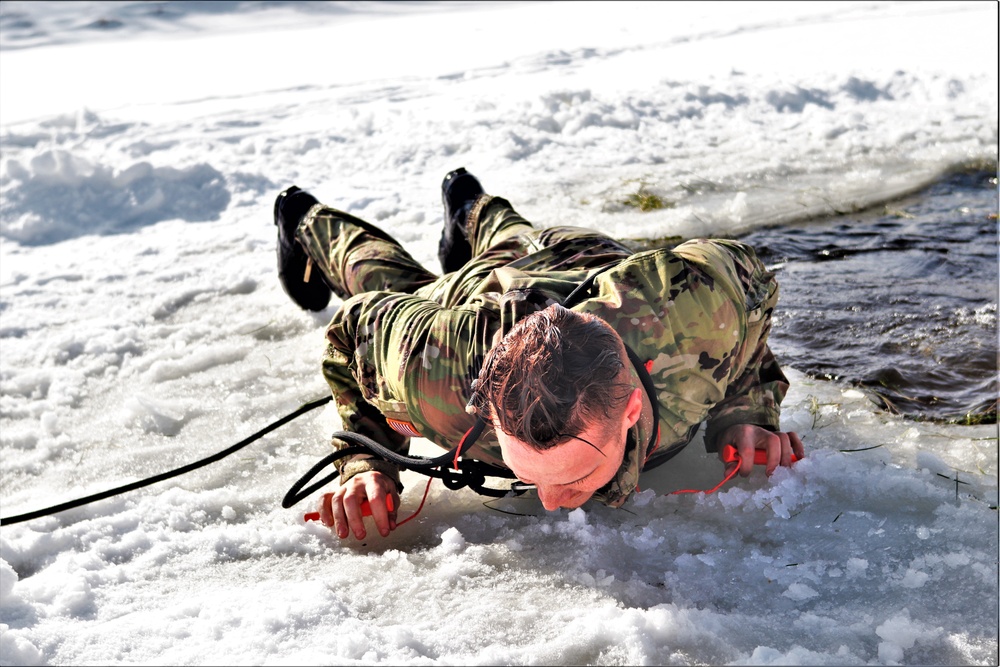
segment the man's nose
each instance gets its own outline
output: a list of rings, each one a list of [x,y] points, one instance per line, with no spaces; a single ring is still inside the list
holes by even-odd
[[[569,500],[572,495],[570,490],[557,487],[553,487],[538,485],[537,492],[540,500],[544,508],[549,511],[553,511],[559,509]]]

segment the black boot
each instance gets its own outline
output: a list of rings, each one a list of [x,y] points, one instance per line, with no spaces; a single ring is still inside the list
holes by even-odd
[[[469,213],[475,201],[484,191],[479,181],[462,167],[447,174],[442,184],[442,197],[444,208],[444,227],[439,244],[439,258],[443,272],[448,273],[458,270],[472,258],[472,249],[468,239],[466,224]]]
[[[305,310],[318,311],[325,309],[331,299],[331,289],[324,281],[319,267],[313,267],[307,281],[306,271],[309,259],[304,249],[295,238],[295,232],[304,215],[318,202],[315,197],[293,185],[278,195],[274,208],[274,221],[278,229],[278,238],[277,251],[279,280],[286,294],[298,305]]]

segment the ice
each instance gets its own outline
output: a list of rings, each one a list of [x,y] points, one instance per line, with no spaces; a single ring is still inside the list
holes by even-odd
[[[792,583],[782,595],[795,601],[804,601],[819,596],[817,591],[805,584],[799,583]]]
[[[457,528],[452,527],[448,529],[441,535],[442,541],[441,548],[447,553],[456,553],[462,551],[466,544],[466,541]]]
[[[899,663],[904,659],[905,651],[914,647],[917,642],[932,641],[941,633],[941,628],[933,628],[912,620],[906,608],[875,628],[876,634],[885,641],[879,643],[878,653],[880,660],[888,664]]]
[[[847,573],[849,577],[859,577],[864,575],[868,568],[868,561],[862,558],[854,557],[847,560]]]
[[[4,3],[0,48],[0,430],[3,517],[36,509],[152,475],[213,454],[328,390],[319,373],[324,327],[339,303],[315,315],[294,308],[275,280],[273,196],[292,182],[385,227],[431,268],[437,265],[441,176],[463,165],[539,225],[579,224],[631,239],[727,234],[880,203],[967,164],[994,165],[997,154],[997,15],[992,3],[281,3]],[[409,664],[995,664],[997,659],[997,427],[912,423],[879,411],[858,390],[809,378],[792,368],[782,425],[803,435],[808,456],[791,469],[734,481],[714,495],[663,495],[674,490],[715,486],[723,467],[696,442],[671,463],[643,476],[642,490],[619,510],[597,507],[547,513],[531,497],[492,501],[433,485],[421,515],[389,536],[340,542],[326,527],[301,520],[311,501],[283,511],[279,501],[291,483],[327,451],[329,433],[341,427],[333,407],[309,414],[215,465],[126,495],[2,529],[0,537],[0,664],[316,664],[334,662]],[[423,480],[406,473],[400,519],[410,516],[424,491]],[[641,188],[667,203],[646,213],[623,202]],[[996,305],[953,317],[995,327]]]
[[[902,579],[901,585],[907,588],[920,588],[926,583],[930,575],[925,572],[909,569],[908,569]]]

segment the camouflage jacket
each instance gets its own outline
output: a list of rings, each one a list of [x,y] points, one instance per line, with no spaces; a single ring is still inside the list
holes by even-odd
[[[635,489],[642,466],[685,445],[700,422],[707,422],[706,448],[717,451],[717,436],[731,424],[748,423],[778,430],[779,406],[789,385],[767,346],[771,315],[778,296],[778,284],[747,246],[733,241],[694,240],[672,248],[642,252],[584,269],[560,271],[538,270],[539,262],[515,262],[492,271],[472,288],[455,292],[455,281],[446,277],[411,294],[373,290],[348,298],[329,324],[323,372],[336,398],[345,429],[364,434],[400,453],[407,453],[410,437],[420,435],[447,449],[455,446],[475,421],[465,410],[474,380],[495,337],[531,312],[564,299],[590,276],[594,276],[590,289],[571,309],[592,314],[609,323],[645,364],[655,387],[660,419],[656,425],[647,399],[616,477],[594,497],[610,506],[620,506]],[[467,456],[503,467],[495,435],[488,428]],[[402,489],[396,467],[383,461],[357,460],[342,466],[341,482],[362,471],[376,469],[391,475]],[[658,445],[647,446],[658,427]]]

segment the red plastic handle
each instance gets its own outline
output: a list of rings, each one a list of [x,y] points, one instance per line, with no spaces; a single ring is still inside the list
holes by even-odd
[[[367,499],[361,502],[361,506],[362,516],[371,516],[372,513],[369,501]],[[319,512],[312,512],[304,514],[304,521],[317,521],[321,518]],[[388,511],[391,512],[394,510],[394,503],[391,496],[386,496],[386,506]]]
[[[739,458],[736,448],[731,445],[724,445],[722,451],[722,460],[727,463],[735,461]],[[756,449],[754,452],[754,465],[767,465],[767,450]],[[792,453],[791,460],[794,463],[799,459]]]

